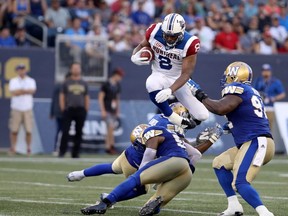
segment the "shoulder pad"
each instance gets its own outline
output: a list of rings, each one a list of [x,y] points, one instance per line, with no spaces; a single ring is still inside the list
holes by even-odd
[[[143,139],[144,143],[151,138],[156,137],[164,133],[163,132],[162,130],[151,129],[153,130],[150,130],[144,133],[143,135]]]
[[[229,85],[227,86],[223,89],[221,93],[223,98],[224,95],[231,94],[238,94],[240,95],[244,93],[244,88],[240,86],[233,85]]]

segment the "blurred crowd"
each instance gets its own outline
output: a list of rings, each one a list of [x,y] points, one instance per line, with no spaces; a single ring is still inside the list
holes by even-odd
[[[57,34],[97,36],[108,38],[110,52],[130,51],[139,44],[150,24],[156,22],[161,22],[165,15],[174,12],[181,14],[186,21],[186,30],[192,34],[199,37],[202,45],[201,52],[240,53],[252,53],[265,54],[288,53],[288,19],[287,0],[190,0],[0,0],[0,46],[12,47],[17,46],[34,46],[25,36],[27,32],[36,31],[32,24],[25,21],[25,16],[30,15],[48,27],[48,46],[55,47],[55,38]]]

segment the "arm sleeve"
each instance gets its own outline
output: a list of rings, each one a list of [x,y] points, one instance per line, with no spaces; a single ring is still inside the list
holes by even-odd
[[[202,155],[200,151],[190,145],[191,144],[185,143],[186,150],[188,154],[190,160],[190,164],[195,165],[196,162],[201,159]]]
[[[146,148],[146,149],[143,156],[142,161],[139,167],[140,170],[143,167],[149,162],[155,159],[156,154],[157,150],[155,149],[150,148]]]

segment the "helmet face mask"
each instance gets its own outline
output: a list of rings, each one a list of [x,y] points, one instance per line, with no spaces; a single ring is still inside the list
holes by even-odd
[[[172,48],[173,47],[184,38],[184,34],[185,30],[186,27],[184,18],[180,15],[175,13],[171,13],[166,16],[162,24],[163,39],[164,39],[168,47]]]
[[[173,112],[174,112],[180,116],[184,118],[190,118],[190,114],[186,107],[184,107],[180,102],[177,102],[170,104],[170,106]]]
[[[187,108],[183,106],[180,102],[176,102],[171,104],[170,103],[170,107],[172,110],[174,112],[180,116],[184,118],[189,118],[191,117],[189,112]],[[178,134],[179,135],[184,137],[186,132],[186,130],[181,127],[177,125],[173,125],[175,126],[169,130],[172,130]]]
[[[247,64],[243,62],[234,62],[229,65],[228,66],[224,72],[223,77],[221,80],[221,86],[224,87],[229,84],[235,82],[237,82],[247,84],[251,84],[253,76],[253,72],[250,66]]]

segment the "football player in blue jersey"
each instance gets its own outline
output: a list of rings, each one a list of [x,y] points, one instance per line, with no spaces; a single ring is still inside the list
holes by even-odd
[[[227,124],[234,139],[236,146],[227,150],[218,156],[213,161],[213,167],[219,182],[227,197],[228,201],[228,208],[218,215],[225,216],[236,216],[243,215],[243,210],[242,206],[238,200],[236,194],[237,191],[245,201],[253,207],[260,216],[274,216],[265,206],[261,200],[259,195],[256,190],[252,187],[251,183],[259,172],[262,166],[269,162],[274,157],[275,145],[269,128],[269,124],[261,97],[257,91],[251,85],[253,74],[252,70],[249,65],[243,62],[233,62],[226,69],[222,80],[223,86],[222,95],[222,99],[216,100],[210,99],[205,92],[201,89],[199,85],[192,81],[188,83],[192,92],[199,101],[201,101],[210,112],[220,115],[226,115],[229,123]]]
[[[152,74],[146,79],[146,88],[149,94],[151,100],[172,123],[187,129],[195,128],[195,120],[197,124],[205,120],[209,117],[209,112],[191,93],[189,89],[185,84],[192,75],[197,59],[197,54],[200,48],[200,42],[198,37],[194,35],[191,35],[185,30],[186,26],[184,18],[180,14],[172,13],[166,16],[162,22],[152,24],[146,31],[145,37],[133,51],[131,58],[132,62],[137,65],[148,65],[150,62],[147,57],[141,57],[142,49],[144,47],[151,47],[154,57],[151,61]],[[171,110],[167,100],[172,94],[188,109],[192,116],[194,121],[180,116]]]
[[[126,195],[147,184],[156,183],[158,184],[156,193],[150,201],[140,210],[139,215],[152,215],[159,211],[160,205],[165,205],[175,196],[189,185],[192,177],[192,173],[189,164],[189,157],[185,145],[184,140],[182,139],[175,133],[162,126],[149,126],[143,133],[142,137],[146,147],[141,164],[140,165],[139,170],[127,178],[124,182],[119,185],[106,197],[97,204],[82,209],[81,212],[86,215],[95,214],[104,214],[109,206],[110,206],[117,202],[129,199],[134,197]],[[142,194],[137,195],[134,192],[135,197]]]

